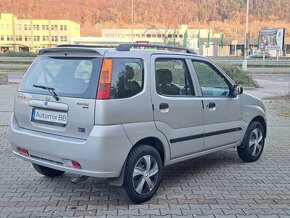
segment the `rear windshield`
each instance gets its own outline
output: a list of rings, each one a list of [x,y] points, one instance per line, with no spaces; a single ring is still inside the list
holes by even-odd
[[[94,99],[96,95],[97,86],[102,62],[102,58],[58,58],[43,56],[41,56],[36,59],[31,67],[26,74],[20,86],[19,91],[32,93],[43,94],[48,94],[50,93],[46,90],[34,87],[34,85],[45,86],[50,88],[54,88],[55,93],[60,96],[68,97],[85,98],[89,98]]]

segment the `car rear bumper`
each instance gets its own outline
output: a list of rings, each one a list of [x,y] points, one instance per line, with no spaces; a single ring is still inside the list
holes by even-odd
[[[122,125],[100,126],[95,126],[86,140],[55,135],[25,129],[18,126],[14,116],[12,116],[10,127],[10,141],[13,149],[13,153],[19,157],[27,161],[55,169],[71,173],[95,177],[102,177],[106,178],[119,176],[132,145],[126,135]],[[18,147],[28,150],[29,157],[19,153]],[[81,169],[74,168],[69,161],[76,161],[81,165]]]

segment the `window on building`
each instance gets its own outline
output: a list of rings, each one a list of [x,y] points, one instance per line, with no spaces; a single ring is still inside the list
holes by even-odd
[[[24,41],[31,41],[31,36],[25,36],[24,39]]]
[[[57,31],[58,30],[58,26],[56,25],[51,25],[51,30]]]
[[[42,30],[49,30],[49,25],[42,25]]]
[[[62,42],[66,42],[67,40],[67,36],[60,36],[60,41]]]
[[[16,35],[16,41],[22,41],[22,36],[20,35]]]
[[[42,41],[46,42],[49,41],[49,36],[42,36]]]
[[[0,35],[0,41],[4,41],[4,35]]]
[[[7,41],[13,41],[13,36],[11,35],[7,35],[6,37]]]
[[[39,30],[39,28],[40,30],[39,25],[33,25],[33,30]]]
[[[40,36],[33,36],[33,40],[36,41],[40,41]]]
[[[24,30],[31,30],[31,25],[27,24],[24,24]]]
[[[4,28],[3,24],[0,24],[0,30],[4,30]]]
[[[67,31],[67,25],[60,25],[60,31]]]
[[[58,40],[58,36],[52,36],[51,39],[51,41],[57,42]]]

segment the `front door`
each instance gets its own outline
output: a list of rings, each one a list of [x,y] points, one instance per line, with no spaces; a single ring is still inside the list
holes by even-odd
[[[154,108],[154,118],[157,129],[165,135],[169,141],[171,153],[171,159],[175,159],[189,155],[197,152],[202,151],[204,142],[203,121],[203,110],[201,98],[195,95],[195,87],[196,85],[192,79],[189,72],[186,59],[179,58],[171,55],[169,56],[160,58],[157,56],[152,56],[152,72],[155,72],[155,76],[153,76],[151,81],[152,87],[152,101]]]
[[[204,61],[192,60],[193,65],[201,88],[202,99],[204,106],[203,120],[205,135],[205,140],[204,149],[206,150],[222,146],[233,144],[239,144],[241,139],[241,132],[243,124],[242,120],[241,99],[239,95],[235,97],[230,95],[230,90],[232,85],[223,73],[222,73],[211,63]]]

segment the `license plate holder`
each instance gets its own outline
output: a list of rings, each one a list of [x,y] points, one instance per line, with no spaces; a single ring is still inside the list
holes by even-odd
[[[35,108],[32,109],[31,121],[34,122],[44,123],[48,124],[65,126],[67,123],[67,112],[50,110],[46,110]]]

